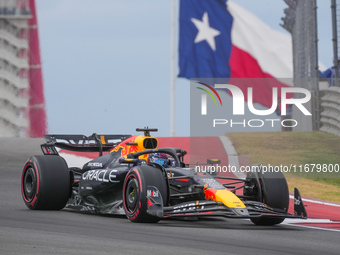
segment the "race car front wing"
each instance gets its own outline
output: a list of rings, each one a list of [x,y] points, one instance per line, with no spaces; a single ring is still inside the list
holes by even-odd
[[[178,217],[222,216],[229,218],[253,218],[268,217],[272,218],[276,217],[293,218],[307,219],[307,214],[301,198],[299,190],[295,188],[294,197],[294,214],[287,213],[286,210],[273,208],[263,203],[255,201],[244,201],[245,208],[230,208],[226,206],[221,202],[205,200],[201,200],[186,202],[172,206],[162,207],[162,200],[159,196],[157,199],[147,196],[148,202],[148,214],[161,218]]]

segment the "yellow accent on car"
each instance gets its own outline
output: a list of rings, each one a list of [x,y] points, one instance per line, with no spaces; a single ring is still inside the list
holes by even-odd
[[[242,201],[233,193],[230,191],[226,189],[224,190],[217,190],[216,195],[216,201],[220,201],[224,203],[224,205],[225,205],[230,208],[246,208],[246,207]]]
[[[205,188],[208,186],[205,186],[205,187],[203,190],[206,196],[205,195],[206,200],[220,201],[221,202],[226,206],[230,208],[246,208],[246,207],[242,201],[233,193],[227,189],[223,190],[219,190],[211,188]]]
[[[158,142],[157,138],[149,136],[142,136],[138,135],[129,138],[125,140],[118,145],[109,152],[117,152],[120,148],[121,150],[121,156],[124,157],[128,155],[130,153],[138,152],[151,149],[156,149],[158,146]],[[147,158],[148,155],[143,155],[138,158],[144,159],[148,159]]]

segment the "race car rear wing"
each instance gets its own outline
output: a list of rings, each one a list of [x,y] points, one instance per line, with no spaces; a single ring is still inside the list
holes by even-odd
[[[46,143],[41,145],[41,149],[45,155],[59,155],[55,147],[63,149],[72,151],[91,152],[99,152],[100,157],[104,151],[108,151],[117,145],[131,136],[132,135],[99,135],[95,133],[90,136],[78,135],[54,135],[48,134],[44,136]]]

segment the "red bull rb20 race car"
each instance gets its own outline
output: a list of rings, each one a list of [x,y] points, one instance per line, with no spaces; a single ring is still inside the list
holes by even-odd
[[[266,172],[256,171],[248,173],[245,179],[215,175],[207,172],[198,172],[184,163],[185,150],[178,148],[158,148],[158,139],[149,134],[158,129],[136,129],[145,135],[100,135],[94,134],[89,137],[78,135],[45,135],[46,143],[40,145],[44,154],[30,157],[23,168],[21,186],[23,200],[28,208],[32,210],[59,210],[66,208],[74,210],[105,214],[125,214],[131,222],[157,222],[162,219],[178,217],[196,217],[219,216],[231,218],[247,218],[257,225],[274,225],[283,222],[285,218],[307,218],[307,214],[298,189],[295,189],[294,215],[288,213],[289,201],[289,194],[286,180],[281,172]],[[68,150],[86,152],[99,152],[99,157],[90,161],[81,167],[68,167],[64,158],[60,156],[56,147]],[[244,190],[240,195],[235,192]],[[217,161],[209,160],[209,164]]]

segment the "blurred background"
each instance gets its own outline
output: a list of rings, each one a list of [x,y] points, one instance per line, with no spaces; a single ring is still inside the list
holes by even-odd
[[[179,8],[180,4],[179,0],[114,1],[110,0],[57,0],[51,1],[35,0],[0,0],[0,136],[41,137],[43,133],[75,133],[89,135],[93,133],[134,133],[136,127],[158,127],[160,136],[190,136],[190,80],[183,78],[175,78],[174,123],[174,131],[170,124],[171,66],[175,66],[174,75],[178,75]],[[291,33],[287,27],[292,26],[292,12],[286,9],[297,9],[298,0],[234,0],[230,1],[249,11],[271,28],[290,37]],[[336,1],[326,0],[315,1],[317,17],[316,21],[317,49],[318,62],[321,71],[334,66],[334,55],[332,21],[332,4],[337,6]],[[174,23],[175,31],[172,38],[172,19]],[[170,57],[175,54],[174,63]],[[314,42],[315,37],[307,37]],[[294,37],[300,37],[297,31]],[[172,46],[172,39],[176,45]]]

